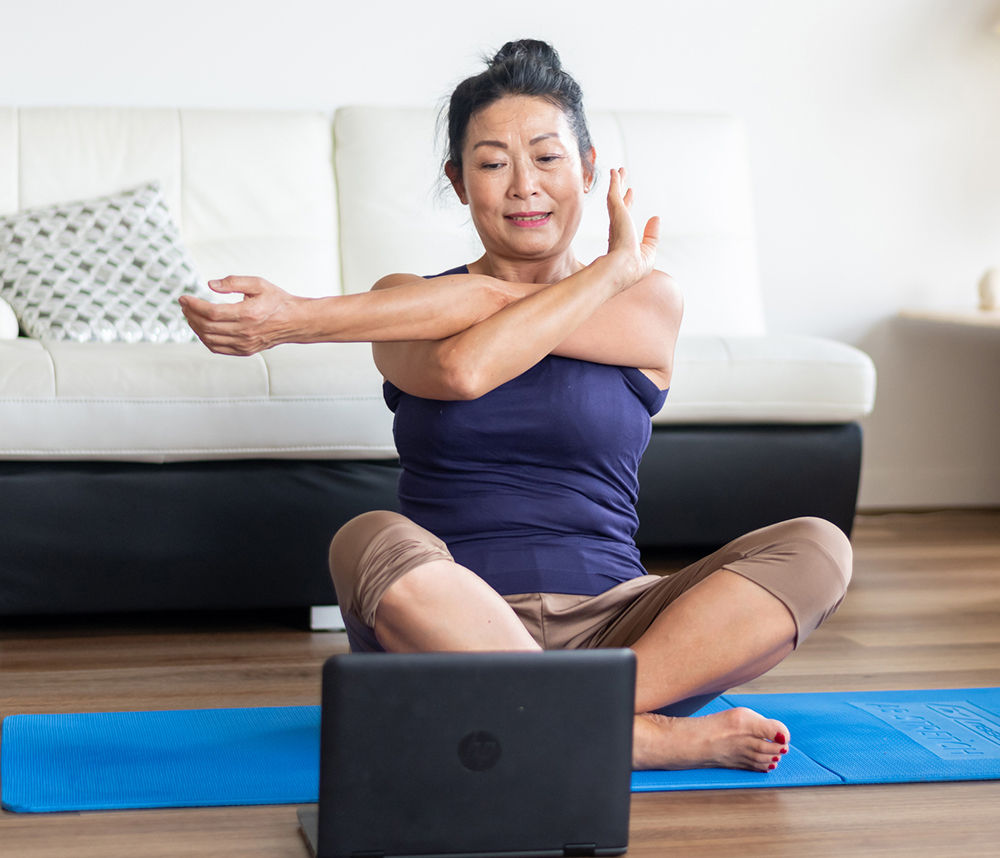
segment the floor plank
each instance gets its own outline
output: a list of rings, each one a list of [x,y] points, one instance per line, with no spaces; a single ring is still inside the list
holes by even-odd
[[[842,609],[781,666],[738,690],[745,692],[830,691],[986,686],[1000,686],[1000,510],[861,516],[855,531],[855,576]],[[319,701],[319,668],[328,655],[347,650],[344,635],[304,631],[302,619],[285,614],[233,615],[187,615],[11,620],[0,629],[0,716],[16,713],[312,704]],[[641,794],[633,796],[630,856],[828,856],[850,854],[881,856],[994,856],[1000,854],[1000,781]],[[0,814],[0,856],[99,858],[193,856],[197,858],[306,856],[291,806],[43,815]],[[653,571],[667,572],[680,561],[662,556],[647,559]]]

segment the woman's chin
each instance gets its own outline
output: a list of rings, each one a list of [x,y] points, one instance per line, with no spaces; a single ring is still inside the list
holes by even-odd
[[[507,240],[497,245],[497,252],[514,257],[521,257],[527,259],[536,259],[556,256],[568,249],[570,243],[564,240],[564,236],[554,236],[548,231],[541,230],[529,232],[525,229],[524,233],[507,236]]]

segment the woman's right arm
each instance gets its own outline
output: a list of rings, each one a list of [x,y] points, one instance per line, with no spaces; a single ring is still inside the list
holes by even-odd
[[[243,294],[243,300],[233,304],[217,304],[188,295],[180,297],[181,308],[194,332],[214,352],[233,355],[251,355],[282,343],[440,340],[459,333],[497,313],[518,297],[508,284],[492,278],[467,275],[450,275],[429,279],[409,274],[395,274],[382,278],[370,292],[313,299],[290,295],[262,278],[233,276],[208,284],[215,292]]]

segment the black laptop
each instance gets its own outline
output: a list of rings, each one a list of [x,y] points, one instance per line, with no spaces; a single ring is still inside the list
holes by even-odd
[[[626,851],[628,839],[635,660],[629,649],[530,653],[360,654],[334,656],[324,664],[319,805],[298,811],[303,832],[316,858],[423,856],[513,856],[616,855]]]

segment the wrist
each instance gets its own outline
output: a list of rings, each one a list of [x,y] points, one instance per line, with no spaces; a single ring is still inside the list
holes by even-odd
[[[612,296],[617,294],[634,285],[634,280],[629,274],[626,256],[619,251],[611,250],[606,254],[598,258],[587,268],[592,268],[602,282],[608,284],[612,289]]]
[[[286,343],[307,343],[324,341],[324,332],[321,328],[322,313],[316,312],[315,303],[326,299],[315,299],[289,295],[282,312],[285,322],[275,336],[275,345]]]

